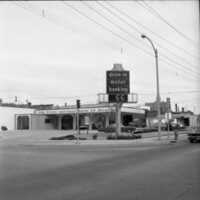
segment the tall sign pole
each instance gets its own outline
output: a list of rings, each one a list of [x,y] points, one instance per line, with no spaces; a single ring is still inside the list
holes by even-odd
[[[76,100],[77,114],[77,140],[79,140],[80,135],[80,131],[79,118],[79,114],[80,104],[80,100],[78,99]]]
[[[115,103],[116,111],[116,138],[118,138],[118,137],[121,132],[121,108],[123,103],[128,103],[128,95],[130,91],[129,71],[124,70],[122,66],[122,64],[114,64],[113,70],[107,71],[107,86],[108,102],[111,103]]]
[[[120,134],[121,132],[121,111],[122,103],[117,103],[116,106],[116,137],[117,139]]]

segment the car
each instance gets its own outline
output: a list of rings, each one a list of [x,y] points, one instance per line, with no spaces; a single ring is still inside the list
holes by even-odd
[[[130,122],[129,121],[128,126],[137,127],[146,127],[146,123],[142,123],[134,122]]]
[[[199,127],[197,128],[196,128],[188,133],[188,137],[187,135],[189,141],[191,142],[189,143],[200,142],[200,127]]]

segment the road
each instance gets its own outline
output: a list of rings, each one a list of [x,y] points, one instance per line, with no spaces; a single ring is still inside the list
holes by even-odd
[[[188,141],[184,140],[173,145],[167,144],[156,144],[152,143],[127,145],[79,145],[33,145],[9,143],[1,143],[0,152],[0,200],[84,200],[135,200],[150,200],[200,200],[200,147],[199,143],[191,145]]]

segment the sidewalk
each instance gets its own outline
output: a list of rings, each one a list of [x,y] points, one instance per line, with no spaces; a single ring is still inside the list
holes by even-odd
[[[86,131],[82,131],[80,135],[80,138],[88,138],[85,140],[50,140],[50,138],[54,137],[58,137],[62,136],[71,135],[71,134],[77,137],[77,131],[69,130],[71,131],[64,131],[52,130],[48,131],[44,130],[46,131],[8,131],[0,132],[0,143],[5,143],[3,144],[9,143],[27,145],[120,145],[139,144],[143,144],[147,143],[152,144],[170,144],[170,140],[174,140],[174,132],[170,132],[168,138],[168,133],[166,132],[161,132],[161,141],[158,141],[158,133],[156,132],[147,133],[139,134],[142,135],[142,139],[126,140],[107,140],[107,136],[110,134],[104,133],[100,133],[96,131],[91,131],[88,135]],[[183,132],[179,135],[177,143],[178,142],[187,139],[185,134],[187,133]],[[98,136],[96,140],[93,140],[92,137],[93,134],[97,134]],[[113,136],[116,133],[112,133]]]

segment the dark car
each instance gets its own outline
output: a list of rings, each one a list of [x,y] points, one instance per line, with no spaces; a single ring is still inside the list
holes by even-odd
[[[200,142],[200,127],[199,127],[197,128],[196,128],[188,133],[188,139],[190,142],[191,143],[196,142]]]
[[[142,123],[134,122],[129,122],[129,124],[127,125],[134,127],[146,127],[146,123]]]

